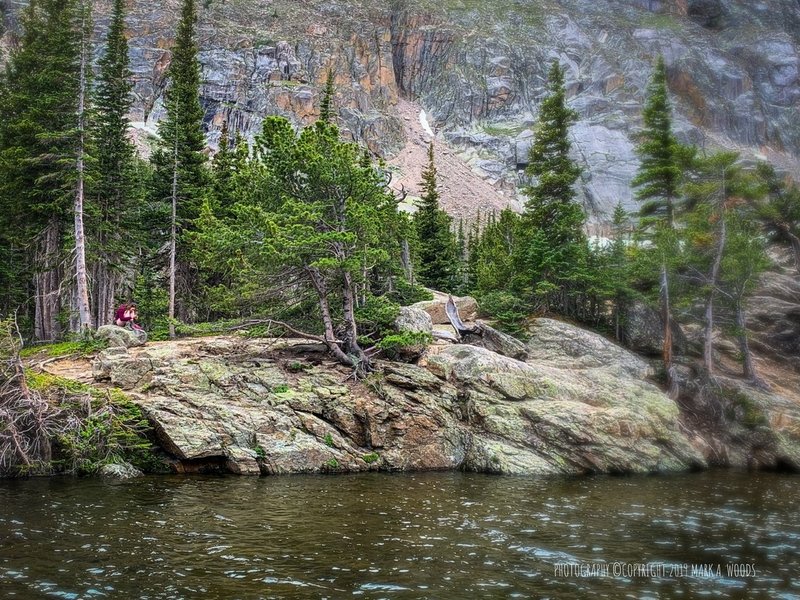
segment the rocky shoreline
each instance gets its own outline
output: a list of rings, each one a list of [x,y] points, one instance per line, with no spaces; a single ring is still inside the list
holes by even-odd
[[[428,347],[415,364],[381,361],[377,372],[362,382],[353,382],[347,369],[328,360],[322,350],[300,339],[260,339],[226,336],[151,343],[143,347],[114,347],[99,353],[93,363],[94,384],[120,387],[141,409],[154,428],[158,443],[168,454],[173,472],[227,472],[245,475],[453,469],[519,475],[615,473],[656,473],[704,469],[713,466],[800,470],[800,411],[794,401],[729,380],[725,393],[701,395],[707,405],[687,405],[684,397],[677,404],[650,380],[654,371],[646,361],[596,334],[557,320],[537,319],[521,361],[489,348],[439,341]],[[708,405],[721,414],[722,420],[708,420]],[[510,348],[519,356],[519,344]]]

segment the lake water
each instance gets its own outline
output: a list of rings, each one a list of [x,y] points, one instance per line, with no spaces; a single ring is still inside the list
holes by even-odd
[[[800,476],[719,472],[651,477],[530,478],[447,473],[264,477],[150,477],[118,484],[65,478],[0,481],[0,598],[282,599],[319,598],[409,599],[556,598],[800,598]]]

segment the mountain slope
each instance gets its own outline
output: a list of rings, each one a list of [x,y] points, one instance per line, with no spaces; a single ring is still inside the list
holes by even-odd
[[[705,147],[722,146],[740,149],[746,157],[768,158],[788,171],[796,171],[800,152],[800,51],[800,5],[793,1],[751,2],[744,0],[548,0],[544,2],[485,0],[397,0],[378,2],[304,0],[287,4],[264,0],[207,0],[200,11],[199,32],[204,83],[202,92],[210,143],[215,144],[223,121],[253,136],[265,114],[284,114],[300,125],[316,118],[320,90],[328,69],[335,70],[342,128],[383,157],[394,158],[407,151],[408,135],[397,107],[400,97],[419,102],[438,138],[469,166],[469,172],[451,175],[466,186],[444,191],[444,203],[455,213],[472,215],[513,201],[520,168],[524,167],[548,64],[556,58],[566,66],[570,105],[582,116],[572,131],[575,154],[585,169],[578,190],[593,222],[606,221],[617,201],[634,210],[629,183],[638,163],[633,151],[644,91],[655,55],[663,53],[674,98],[678,137]],[[130,45],[136,100],[132,116],[143,139],[163,115],[162,97],[179,1],[153,3],[135,0],[129,3]],[[22,3],[5,1],[2,6],[7,28],[14,31]],[[99,40],[106,28],[110,2],[97,1],[96,29]],[[503,192],[502,196],[460,193],[478,187],[475,177]],[[13,36],[6,32],[4,46],[13,43]]]

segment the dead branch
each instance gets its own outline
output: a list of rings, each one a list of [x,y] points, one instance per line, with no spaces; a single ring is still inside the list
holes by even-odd
[[[322,336],[301,331],[293,327],[282,321],[271,319],[257,319],[255,320],[250,320],[242,324],[228,328],[229,331],[243,329],[257,325],[267,324],[268,326],[275,325],[291,333],[300,338],[316,341],[324,344],[328,346],[331,344],[339,344],[344,343],[339,339],[327,340]]]

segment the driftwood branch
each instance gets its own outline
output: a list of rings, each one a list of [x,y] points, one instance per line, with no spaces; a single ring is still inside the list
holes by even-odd
[[[299,338],[307,339],[319,342],[326,345],[343,343],[339,339],[327,340],[322,336],[301,331],[282,321],[271,319],[254,319],[233,327],[228,328],[229,331],[244,329],[256,325],[275,325],[291,333]]]

